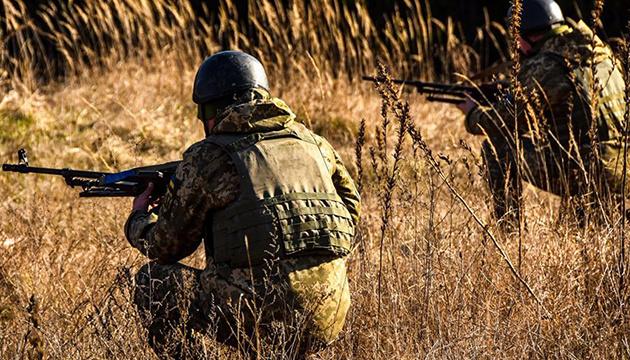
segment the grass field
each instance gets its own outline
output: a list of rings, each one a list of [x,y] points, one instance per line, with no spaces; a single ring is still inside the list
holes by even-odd
[[[338,75],[337,62],[343,70],[375,72],[372,36],[369,23],[359,14],[351,15],[325,1],[312,5],[332,26],[318,28],[316,16],[299,20],[289,9],[277,20],[269,8],[276,2],[264,1],[256,11],[262,11],[258,54],[269,67],[273,93],[287,101],[302,121],[331,141],[362,186],[363,207],[356,247],[348,262],[353,305],[340,339],[313,359],[520,358],[630,358],[630,319],[627,312],[628,288],[620,285],[620,241],[625,229],[618,215],[609,223],[578,228],[574,218],[563,214],[558,199],[527,186],[525,198],[527,229],[520,235],[505,236],[498,232],[491,215],[491,198],[485,184],[479,150],[482,139],[465,134],[462,115],[452,106],[430,103],[415,93],[402,93],[402,99],[409,102],[411,121],[434,156],[407,135],[399,139],[400,116],[381,117],[381,98],[373,86]],[[236,48],[253,49],[238,32],[238,22],[230,16],[230,4],[225,5],[226,28],[205,39],[204,48],[191,45],[203,37],[202,30],[190,30],[190,14],[165,1],[157,3],[177,21],[166,24],[143,19],[143,2],[117,0],[111,2],[129,16],[120,32],[98,2],[87,1],[86,14],[100,14],[108,41],[91,43],[63,41],[64,32],[57,33],[69,76],[38,87],[30,57],[12,63],[7,52],[1,56],[6,91],[0,99],[0,161],[15,162],[18,148],[27,148],[31,165],[112,170],[179,159],[183,150],[204,136],[191,99],[192,80],[203,55],[217,49],[220,34],[231,34]],[[40,358],[59,359],[153,359],[131,300],[132,275],[146,260],[125,241],[122,228],[131,207],[130,199],[82,199],[59,178],[0,173],[0,357],[4,359]],[[450,51],[461,47],[449,24],[431,20],[421,6],[413,4],[419,12],[405,25],[408,32],[381,43],[389,55],[385,60],[396,74],[415,71],[429,76],[421,57],[437,48],[453,71],[473,71],[473,52]],[[209,341],[206,349],[208,357],[235,358],[240,356]],[[361,161],[356,159],[356,142],[362,118],[367,126]],[[283,38],[282,21],[288,21],[301,42]],[[19,39],[21,18],[14,14],[15,27],[4,38]],[[204,254],[201,249],[186,263],[202,267]],[[147,40],[132,53],[131,34]],[[406,38],[421,31],[412,50]],[[416,60],[402,60],[407,51],[415,52]],[[509,260],[523,281],[518,280],[505,262]],[[473,215],[488,224],[487,231],[475,221]],[[91,53],[103,57],[98,67]],[[451,37],[429,35],[440,30]],[[399,19],[391,19],[390,26],[399,26]],[[298,43],[292,52],[283,47]],[[501,255],[490,234],[505,253]],[[336,51],[326,52],[334,41]],[[280,56],[271,50],[276,42]]]

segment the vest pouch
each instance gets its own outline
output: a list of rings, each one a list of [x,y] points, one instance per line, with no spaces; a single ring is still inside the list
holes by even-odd
[[[258,266],[264,263],[266,259],[278,258],[281,248],[278,240],[274,240],[274,236],[277,232],[274,223],[274,218],[269,210],[261,207],[257,207],[248,211],[237,213],[229,217],[219,217],[213,219],[214,258],[216,263],[225,263],[234,268],[240,268],[252,266]]]
[[[301,252],[342,255],[349,253],[354,235],[354,228],[351,217],[346,207],[336,194],[312,194],[308,197],[304,197],[300,194],[287,194],[289,200],[275,206],[282,235],[284,256],[296,256]]]

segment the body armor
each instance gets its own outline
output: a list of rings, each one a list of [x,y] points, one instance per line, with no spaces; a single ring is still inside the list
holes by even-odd
[[[212,255],[217,263],[224,263],[233,268],[261,265],[267,259],[285,258],[315,253],[345,255],[349,253],[354,232],[351,216],[335,189],[331,174],[319,148],[311,134],[295,127],[289,127],[282,130],[241,134],[230,134],[212,135],[207,140],[219,146],[229,154],[240,176],[240,197],[226,208],[213,213],[211,224],[213,243]]]

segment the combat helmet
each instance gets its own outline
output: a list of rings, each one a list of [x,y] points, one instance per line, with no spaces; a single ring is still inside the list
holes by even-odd
[[[561,9],[557,2],[553,0],[523,0],[522,3],[521,26],[520,30],[521,34],[526,34],[547,29],[553,25],[564,22],[565,20]],[[508,20],[512,19],[513,7],[511,6],[508,12],[507,17]]]
[[[263,66],[260,61],[251,55],[240,51],[222,51],[206,58],[200,66],[195,77],[193,91],[193,102],[199,106],[200,116],[202,119],[203,109],[208,107],[212,108],[214,104],[230,104],[230,99],[245,91],[253,89],[261,89],[267,92],[269,91],[269,86],[267,76]]]

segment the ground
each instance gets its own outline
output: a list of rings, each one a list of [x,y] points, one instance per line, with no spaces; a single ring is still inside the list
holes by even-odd
[[[515,278],[489,238],[427,162],[422,152],[406,138],[393,189],[385,186],[393,164],[391,153],[396,141],[397,120],[391,118],[386,145],[375,140],[376,129],[383,129],[379,96],[370,84],[340,80],[318,81],[317,86],[306,78],[291,85],[273,88],[274,93],[286,99],[303,121],[332,141],[356,177],[355,143],[361,118],[367,123],[367,141],[363,150],[363,212],[356,248],[348,262],[353,305],[340,340],[312,358],[387,359],[499,357],[516,358],[611,358],[628,356],[628,318],[621,304],[628,292],[619,293],[618,246],[621,232],[618,224],[579,230],[571,219],[559,215],[558,199],[530,188],[526,189],[527,229],[522,235],[502,236],[494,227],[478,153],[480,140],[464,133],[461,113],[449,105],[431,104],[412,92],[401,95],[410,103],[412,120],[435,155],[448,180],[495,235],[525,281],[541,301],[540,305]],[[131,275],[146,261],[124,238],[122,227],[131,207],[130,199],[79,199],[77,189],[67,188],[60,178],[0,173],[0,325],[0,354],[7,359],[44,355],[48,358],[152,358],[130,299]],[[193,69],[183,69],[181,76],[173,77],[174,63],[156,72],[129,61],[110,72],[96,73],[32,92],[9,92],[1,102],[0,153],[4,162],[14,162],[17,148],[26,147],[32,165],[110,170],[176,160],[185,149],[203,136],[190,95]],[[237,355],[208,342],[208,354],[222,354],[226,359]],[[187,263],[198,266],[204,264],[202,248]],[[392,194],[391,214],[384,210],[384,192]],[[381,232],[384,216],[389,220],[383,237]]]

